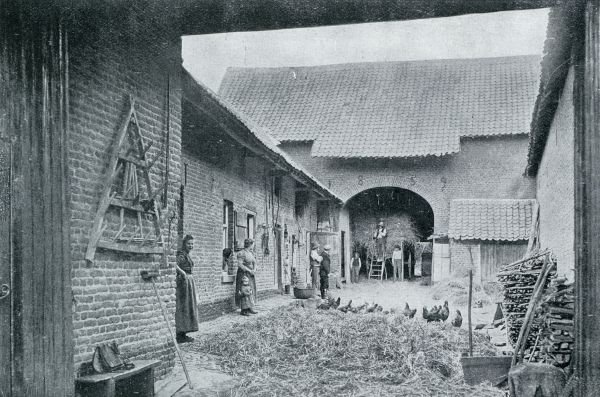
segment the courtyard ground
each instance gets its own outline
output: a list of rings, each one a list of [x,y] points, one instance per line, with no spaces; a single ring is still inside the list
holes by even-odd
[[[230,375],[220,370],[217,357],[201,352],[194,348],[195,343],[180,345],[194,387],[193,391],[184,386],[185,377],[178,359],[176,359],[176,366],[171,374],[167,378],[160,380],[156,383],[157,396],[165,397],[174,395],[178,397],[228,395],[236,388],[236,380]],[[443,296],[434,296],[434,286],[423,286],[417,281],[392,282],[388,280],[381,283],[374,280],[361,279],[359,284],[343,285],[343,288],[331,290],[332,296],[341,297],[343,305],[352,299],[353,306],[365,303],[378,303],[385,310],[395,309],[402,310],[406,302],[413,308],[417,309],[416,317],[421,318],[421,311],[424,304],[430,308],[434,305],[441,305],[447,298]],[[214,320],[201,323],[199,331],[190,335],[198,340],[202,340],[238,324],[253,322],[279,307],[294,304],[297,300],[288,295],[278,295],[258,302],[257,310],[259,314],[250,318],[241,316],[237,313],[229,313]],[[473,324],[484,323],[491,323],[495,310],[495,304],[491,303],[479,308],[473,308]],[[450,320],[454,315],[455,309],[459,309],[463,313],[464,319],[462,328],[466,329],[467,320],[466,307],[450,304]],[[491,333],[492,341],[506,338],[497,334],[497,330],[483,329],[481,333]]]

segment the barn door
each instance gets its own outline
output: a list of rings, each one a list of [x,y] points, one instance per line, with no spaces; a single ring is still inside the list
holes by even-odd
[[[520,259],[523,257],[527,248],[527,244],[522,242],[517,243],[509,242],[500,242],[493,241],[489,242],[482,242],[480,247],[481,263],[481,282],[492,281],[497,281],[496,278],[497,273],[502,265],[505,264],[511,263]]]
[[[12,332],[13,321],[12,316],[12,297],[11,292],[13,288],[12,281],[12,262],[10,244],[12,240],[11,227],[11,213],[12,205],[11,194],[12,186],[11,147],[6,130],[0,122],[0,244],[0,397],[8,394],[4,392],[12,389]]]
[[[0,301],[0,396],[66,396],[74,394],[73,367],[72,304],[67,173],[68,67],[66,28],[63,23],[66,18],[50,3],[9,0],[0,7],[0,95],[1,175],[2,197],[0,205],[0,287],[5,284],[3,296],[10,290],[10,294]]]

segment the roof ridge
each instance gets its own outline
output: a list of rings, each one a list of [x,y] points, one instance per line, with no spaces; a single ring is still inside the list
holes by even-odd
[[[426,64],[430,65],[436,63],[440,64],[457,63],[488,63],[499,64],[498,60],[515,61],[529,58],[532,60],[536,59],[541,61],[542,57],[540,54],[525,54],[518,55],[491,57],[457,58],[424,59],[406,60],[382,61],[347,62],[316,65],[294,66],[282,66],[268,67],[262,66],[258,67],[232,66],[227,67],[224,77],[222,81],[225,81],[225,77],[230,72],[244,71],[263,72],[298,70],[339,70],[348,67],[354,68],[361,67],[378,66],[413,63],[416,64]]]

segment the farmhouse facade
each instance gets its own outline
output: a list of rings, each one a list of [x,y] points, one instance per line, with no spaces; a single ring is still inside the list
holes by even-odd
[[[240,250],[246,237],[255,240],[255,255],[258,263],[256,278],[258,298],[290,287],[293,272],[299,283],[310,283],[308,256],[311,242],[319,240],[318,223],[324,221],[317,212],[318,203],[331,203],[333,209],[340,200],[334,194],[285,154],[270,135],[239,115],[226,103],[183,71],[183,125],[182,148],[181,224],[180,235],[190,233],[198,240],[195,256],[199,258],[195,277],[198,290],[200,315],[203,320],[212,318],[233,309],[236,260],[224,267],[222,253],[223,249]],[[335,263],[339,263],[339,251],[335,248],[332,254]]]
[[[393,195],[391,188],[411,192],[413,196],[397,213],[407,215],[418,224],[423,209],[412,207],[410,203],[423,199],[433,212],[432,235],[445,237],[435,239],[434,258],[434,280],[448,275],[451,268],[468,264],[453,244],[447,248],[452,201],[458,199],[491,199],[512,200],[535,199],[536,180],[525,175],[529,125],[539,81],[540,58],[535,55],[502,58],[393,62],[281,68],[229,68],[221,85],[220,94],[237,109],[273,134],[281,143],[280,147],[336,193],[345,202],[341,217],[348,226],[365,222],[352,204],[363,192],[376,191],[380,196]],[[352,228],[350,240],[370,240],[363,226]],[[369,228],[374,229],[374,221],[377,217],[395,223],[390,216],[372,208]],[[524,223],[531,212],[517,212],[517,223]],[[418,239],[425,241],[430,235],[421,235]],[[435,252],[449,252],[445,258]],[[519,238],[528,239],[528,232]]]

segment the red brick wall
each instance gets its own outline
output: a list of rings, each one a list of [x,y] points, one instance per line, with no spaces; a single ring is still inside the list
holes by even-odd
[[[573,69],[571,66],[551,128],[537,175],[537,197],[540,208],[540,241],[542,248],[551,248],[557,258],[558,273],[566,275],[572,281],[574,277],[574,215],[574,124],[573,91]]]
[[[140,359],[161,359],[162,363],[158,370],[159,376],[174,364],[174,352],[168,345],[168,332],[151,285],[142,281],[139,270],[159,268],[161,275],[157,281],[157,287],[171,320],[174,325],[175,288],[172,264],[167,268],[160,267],[160,256],[122,254],[98,250],[93,264],[86,263],[84,256],[97,207],[104,184],[104,177],[117,130],[123,121],[130,93],[135,97],[140,127],[147,143],[154,143],[148,154],[150,159],[165,149],[165,135],[167,115],[167,76],[170,76],[170,181],[168,197],[169,209],[175,209],[180,175],[180,145],[181,139],[180,40],[179,35],[166,29],[159,19],[148,21],[154,11],[124,7],[121,11],[114,7],[108,11],[119,15],[104,15],[98,10],[88,10],[92,15],[83,15],[77,20],[86,26],[75,26],[70,38],[70,89],[69,174],[71,185],[71,224],[73,296],[74,360],[76,369],[84,361],[90,360],[95,345],[116,340],[125,356]],[[165,157],[164,152],[150,171],[154,190],[159,187],[164,173]],[[115,228],[115,213],[113,209],[108,231]],[[124,28],[109,25],[127,21]],[[131,223],[137,220],[129,215],[126,222]]]

